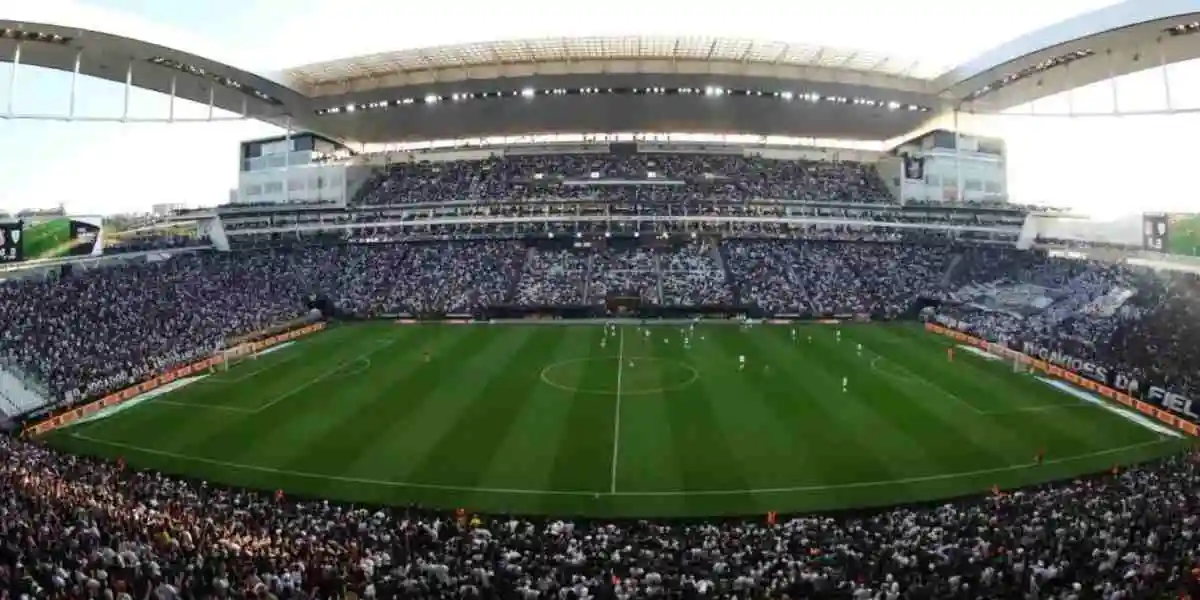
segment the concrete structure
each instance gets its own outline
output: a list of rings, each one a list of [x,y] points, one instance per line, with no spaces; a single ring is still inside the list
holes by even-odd
[[[897,57],[788,42],[703,38],[624,37],[501,41],[401,51],[259,73],[241,67],[184,35],[104,13],[65,12],[61,4],[13,3],[0,8],[0,58],[14,63],[47,67],[153,90],[290,129],[317,132],[347,144],[541,132],[684,131],[851,138],[881,141],[900,137],[946,112],[991,113],[1072,88],[1200,55],[1200,0],[1130,0],[1035,31],[951,68]],[[63,115],[16,114],[12,100],[21,90],[16,68],[8,99],[0,99],[0,117],[63,119]],[[67,119],[76,118],[73,86]],[[127,113],[114,119],[136,119]]]

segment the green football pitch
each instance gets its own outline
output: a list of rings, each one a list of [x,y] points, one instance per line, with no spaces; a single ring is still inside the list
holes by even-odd
[[[913,325],[852,324],[838,329],[831,325],[769,326],[700,325],[685,348],[680,326],[621,326],[609,335],[602,325],[404,325],[377,323],[336,327],[108,416],[49,434],[48,441],[67,450],[123,458],[130,464],[227,484],[374,504],[406,504],[500,512],[603,516],[707,516],[844,509],[939,499],[1091,473],[1177,451],[1185,444],[1067,394],[1007,363],[958,351],[952,363],[945,352],[952,342]],[[1044,465],[1033,464],[1039,448],[1046,452]]]

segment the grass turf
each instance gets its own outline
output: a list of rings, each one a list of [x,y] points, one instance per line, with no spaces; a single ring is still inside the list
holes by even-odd
[[[648,339],[637,326],[623,326],[608,340],[601,325],[399,325],[378,323],[335,328],[106,418],[51,433],[48,441],[71,451],[123,457],[131,464],[230,484],[361,502],[512,512],[605,516],[705,516],[842,509],[930,500],[1078,475],[1175,451],[1184,445],[1070,397],[1028,375],[1014,373],[1011,364],[958,352],[953,363],[947,361],[948,340],[909,325],[853,325],[839,328],[823,325],[786,326],[700,326],[684,349],[679,326],[651,326]],[[1046,450],[1046,464],[1032,464],[1039,447]],[[738,355],[747,356],[747,369],[738,370]]]

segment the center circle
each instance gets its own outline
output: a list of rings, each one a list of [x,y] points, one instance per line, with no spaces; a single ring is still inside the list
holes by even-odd
[[[561,361],[547,365],[540,373],[541,381],[550,386],[567,392],[608,395],[648,395],[679,390],[694,384],[699,378],[699,373],[695,368],[681,361],[654,357],[590,357]],[[561,383],[555,379],[569,377],[573,380],[578,380],[589,363],[612,363],[611,388],[582,388]]]

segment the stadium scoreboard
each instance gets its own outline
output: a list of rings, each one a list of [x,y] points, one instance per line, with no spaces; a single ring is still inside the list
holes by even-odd
[[[24,260],[23,244],[22,243],[23,223],[19,221],[14,222],[0,223],[0,263],[7,263],[16,262]]]

